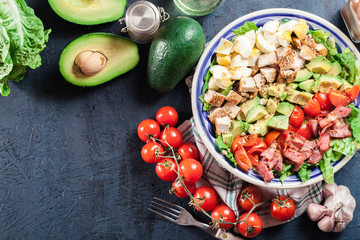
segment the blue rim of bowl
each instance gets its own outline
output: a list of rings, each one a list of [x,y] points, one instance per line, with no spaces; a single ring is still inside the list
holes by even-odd
[[[192,89],[192,109],[196,126],[203,142],[218,164],[236,176],[246,181],[256,185],[274,188],[293,188],[304,187],[322,181],[323,177],[321,172],[317,167],[310,173],[310,179],[306,182],[302,182],[295,174],[284,180],[284,184],[281,183],[279,178],[275,177],[271,182],[265,183],[260,175],[252,170],[246,172],[236,168],[222,155],[215,149],[215,138],[211,133],[213,128],[207,119],[207,112],[202,112],[202,104],[198,98],[202,93],[203,80],[207,72],[213,56],[214,51],[222,37],[230,39],[235,35],[231,31],[241,26],[247,21],[253,21],[259,26],[270,20],[277,19],[305,19],[311,28],[326,30],[330,32],[330,36],[334,37],[337,45],[339,49],[344,49],[348,46],[358,59],[360,59],[360,55],[357,49],[347,36],[331,23],[317,16],[307,12],[298,10],[283,8],[275,8],[258,11],[244,16],[236,20],[229,24],[210,41],[199,61],[194,75]],[[343,156],[340,160],[332,164],[334,168],[334,173],[340,169],[350,160],[352,156]],[[359,97],[355,105],[359,108]]]

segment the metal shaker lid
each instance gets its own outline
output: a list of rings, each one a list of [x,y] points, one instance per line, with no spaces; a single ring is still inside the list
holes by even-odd
[[[150,2],[146,1],[138,1],[134,3],[127,9],[125,19],[126,19],[126,23],[128,30],[134,33],[141,35],[151,34],[157,30],[160,24],[160,14],[159,10],[155,5]]]

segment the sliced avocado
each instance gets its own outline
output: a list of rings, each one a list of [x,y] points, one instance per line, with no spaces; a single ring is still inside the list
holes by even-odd
[[[231,132],[224,134],[222,134],[223,142],[229,147],[233,146],[232,145],[233,140],[234,142],[234,138]]]
[[[307,92],[311,93],[312,91],[311,87],[315,81],[314,79],[309,79],[311,80],[307,80],[303,82],[302,81],[299,85],[299,89],[300,87],[301,89],[306,91]]]
[[[254,124],[251,125],[249,129],[249,134],[257,134],[261,136],[265,136],[266,135],[268,131],[268,127],[267,124],[271,117],[270,115],[266,115],[264,118],[260,119]]]
[[[280,98],[283,94],[285,90],[286,86],[286,84],[284,83],[280,84],[276,83],[268,87],[267,91],[269,95]]]
[[[330,89],[338,89],[343,83],[342,79],[338,76],[336,76],[322,75],[319,79],[319,85],[320,83],[319,90],[321,92],[329,93]]]
[[[244,127],[244,123],[240,120],[233,120],[232,123],[232,127],[231,132],[234,138],[235,137],[239,135],[243,132]]]
[[[291,114],[295,106],[292,104],[288,102],[280,102],[280,103],[277,108],[276,111],[277,112],[284,115],[289,117]]]
[[[246,116],[246,122],[248,123],[252,123],[262,118],[267,115],[268,115],[268,112],[266,111],[264,106],[258,105],[254,105],[249,111]]]
[[[286,100],[293,103],[303,106],[304,106],[313,98],[313,94],[305,92],[302,92],[295,90],[293,92],[287,96]]]
[[[292,82],[292,83],[287,84],[286,89],[286,91],[292,90],[296,90],[298,88],[299,84],[297,83]]]
[[[245,102],[240,105],[241,110],[240,111],[240,116],[241,120],[246,120],[246,116],[248,112],[253,106],[261,104],[260,103],[260,99],[259,97],[255,97],[255,98],[249,100]]]
[[[318,80],[315,80],[311,86],[311,91],[315,93],[319,92],[320,86],[320,84]]]
[[[73,0],[69,1],[61,0],[49,0],[49,4],[55,13],[64,19],[71,22],[84,25],[93,25],[100,24],[108,22],[115,21],[121,18],[124,13],[125,8],[126,4],[126,0],[87,0]]]
[[[313,74],[314,73],[306,68],[302,68],[304,69],[300,69],[297,73],[296,77],[295,82],[301,82],[307,80],[312,77]]]
[[[286,130],[288,129],[289,121],[289,117],[282,115],[277,115],[279,116],[274,116],[268,121],[267,126],[278,130]]]
[[[320,78],[321,74],[317,73],[313,73],[313,77],[316,81],[317,80]]]
[[[60,72],[67,81],[75,85],[87,87],[101,84],[111,80],[122,74],[126,73],[137,65],[139,58],[138,48],[136,44],[129,39],[107,33],[91,33],[82,36],[74,40],[68,45],[64,49],[60,57],[59,64]],[[102,69],[98,67],[102,65]]]
[[[266,109],[269,114],[273,114],[275,113],[279,103],[273,98],[269,98],[268,102],[266,106]]]
[[[354,86],[347,81],[346,80],[342,79],[343,83],[343,86],[342,84],[339,90],[339,91],[344,92],[344,91],[353,87]]]
[[[317,57],[313,58],[313,59],[310,63],[306,64],[306,67],[311,71],[315,73],[325,74],[326,73],[331,69],[333,65],[329,60],[324,57],[320,56],[322,57]]]
[[[336,76],[340,74],[342,68],[341,67],[340,63],[336,61],[334,63],[333,61],[333,66],[331,68],[326,74],[332,76]]]

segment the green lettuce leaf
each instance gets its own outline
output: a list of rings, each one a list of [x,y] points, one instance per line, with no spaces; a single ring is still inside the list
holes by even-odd
[[[215,142],[215,146],[216,145],[220,152],[221,153],[223,154],[223,150],[227,151],[225,157],[233,163],[236,168],[237,164],[237,163],[229,147],[224,143],[221,135],[220,135],[216,138]]]
[[[352,105],[349,105],[346,107],[350,107],[352,110],[350,114],[347,118],[347,120],[351,129],[352,135],[355,141],[355,142],[360,143],[360,109],[359,109]]]
[[[305,182],[309,180],[310,178],[310,174],[312,170],[312,168],[311,170],[312,165],[308,164],[305,162],[304,162],[301,167],[297,173],[302,182]]]
[[[216,59],[214,57],[214,59],[211,63],[209,67],[208,71],[205,77],[204,78],[204,84],[202,90],[203,95],[207,90],[208,88],[208,84],[211,77],[212,76],[210,72],[210,68],[216,63]]]
[[[33,9],[27,6],[24,0],[0,0],[0,17],[3,21],[2,24],[5,28],[10,40],[10,52],[14,64],[28,66],[33,69],[38,68],[41,64],[41,59],[39,53],[43,50],[47,43],[49,34],[51,30],[44,31],[44,27],[42,22],[39,18],[35,16]]]
[[[354,85],[359,85],[360,87],[360,61],[358,60],[356,60],[355,63],[355,74],[354,81]]]
[[[237,35],[238,36],[244,35],[245,33],[250,31],[253,30],[256,32],[258,29],[258,28],[255,23],[248,21],[246,21],[242,26],[237,29],[233,30],[233,33]]]
[[[333,168],[331,164],[331,159],[326,157],[323,157],[321,161],[320,159],[319,166],[321,171],[323,175],[324,181],[327,183],[334,183],[334,175]]]
[[[331,60],[335,60],[334,57],[338,52],[337,47],[333,38],[329,38],[330,34],[330,32],[325,32],[322,30],[308,30],[308,34],[312,35],[313,38],[316,43],[320,43],[324,45],[327,49],[328,51],[327,58]]]
[[[6,30],[2,24],[2,20],[0,18],[0,60],[1,62],[5,62],[6,59],[9,54],[10,46],[10,39],[6,31]]]
[[[283,166],[283,171],[281,172],[275,172],[275,175],[279,176],[281,183],[284,184],[284,180],[290,176],[294,174],[294,172],[292,170],[293,166],[292,164],[288,164],[284,163]]]
[[[341,53],[336,54],[334,58],[339,62],[342,68],[342,70],[340,74],[340,76],[348,81],[348,82],[353,83],[355,82],[355,67],[356,59],[354,55],[349,49],[350,48],[347,48]]]

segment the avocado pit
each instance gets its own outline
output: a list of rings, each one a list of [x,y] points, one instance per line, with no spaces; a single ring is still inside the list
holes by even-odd
[[[106,65],[107,63],[107,59],[105,55],[97,51],[83,51],[77,55],[74,61],[74,64],[77,70],[81,73],[87,76],[91,76],[96,74],[102,71]]]

